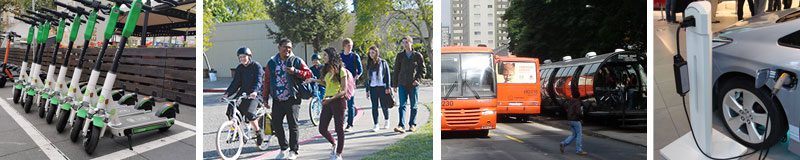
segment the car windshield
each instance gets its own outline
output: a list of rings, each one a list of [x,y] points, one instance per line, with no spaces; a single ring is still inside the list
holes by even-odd
[[[491,54],[481,53],[462,53],[460,54],[446,54],[442,55],[441,63],[442,89],[443,98],[484,98],[495,97],[495,75],[493,67],[493,59]]]

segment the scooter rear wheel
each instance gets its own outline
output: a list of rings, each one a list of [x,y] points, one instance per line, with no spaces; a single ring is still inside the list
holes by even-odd
[[[45,118],[47,123],[50,124],[53,122],[53,118],[56,112],[57,106],[56,104],[51,104],[47,102],[45,102],[45,104],[49,104],[49,110],[48,108],[46,116]]]
[[[20,100],[21,94],[21,89],[16,89],[15,87],[13,95],[13,102],[14,104],[18,104]]]
[[[58,118],[58,123],[56,124],[56,128],[58,133],[62,133],[63,132],[66,125],[68,121],[69,117],[70,110],[63,110],[59,113]]]
[[[33,105],[32,102],[33,96],[27,95],[26,96],[26,97],[24,101],[23,105],[25,112],[26,113],[30,113],[32,105]]]
[[[89,138],[84,145],[86,153],[91,155],[95,150],[98,144],[100,136],[100,132],[101,128],[100,127],[92,126],[91,129],[92,130],[88,133],[89,137]]]
[[[79,139],[81,130],[83,126],[84,120],[84,118],[78,117],[76,117],[73,122],[70,134],[70,140],[73,142],[77,142]]]

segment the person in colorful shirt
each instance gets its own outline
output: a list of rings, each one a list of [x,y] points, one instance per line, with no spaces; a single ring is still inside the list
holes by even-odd
[[[298,98],[296,94],[298,89],[294,85],[312,79],[312,73],[303,60],[292,53],[292,42],[288,39],[281,39],[279,42],[279,54],[271,57],[267,64],[266,72],[263,84],[265,86],[262,92],[265,101],[271,98],[273,107],[271,114],[272,120],[271,122],[274,133],[278,139],[281,151],[277,158],[284,159],[297,159],[299,147],[298,144],[298,115],[301,102],[302,99]],[[284,121],[285,116],[289,129],[289,142],[287,144],[283,126]]]

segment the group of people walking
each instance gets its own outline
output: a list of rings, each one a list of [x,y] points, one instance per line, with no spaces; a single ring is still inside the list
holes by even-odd
[[[298,115],[302,101],[299,84],[318,84],[316,96],[322,100],[322,110],[320,114],[319,132],[331,145],[331,159],[341,159],[344,147],[345,133],[353,130],[356,113],[355,95],[347,92],[362,75],[366,75],[364,85],[367,97],[371,100],[373,123],[372,132],[390,128],[389,109],[396,105],[399,109],[399,119],[394,131],[400,133],[416,131],[417,89],[424,74],[424,63],[422,55],[412,49],[413,39],[409,36],[405,36],[402,41],[403,50],[395,57],[393,67],[389,68],[389,63],[383,59],[379,48],[375,46],[370,47],[366,59],[367,63],[363,66],[361,57],[353,49],[353,41],[347,38],[342,41],[342,51],[338,52],[333,48],[324,49],[322,53],[314,54],[311,58],[312,66],[308,67],[303,60],[292,53],[292,41],[284,38],[278,42],[279,53],[268,59],[266,68],[252,60],[252,51],[246,47],[238,48],[237,53],[240,63],[236,68],[233,80],[223,96],[227,97],[244,93],[249,97],[242,101],[237,109],[242,113],[256,133],[257,146],[263,141],[261,129],[258,125],[259,117],[255,115],[258,107],[263,106],[271,109],[271,127],[278,141],[281,151],[277,157],[281,159],[296,159],[299,153],[298,134]],[[404,120],[407,100],[409,104],[410,114],[407,126]],[[283,125],[285,121],[288,125],[289,139],[287,143]],[[332,119],[336,138],[327,130]],[[379,113],[383,114],[383,127],[379,125]],[[395,103],[393,94],[398,91],[399,103]],[[272,102],[270,107],[268,100]]]
[[[744,8],[745,1],[748,5],[749,11],[753,17],[768,12],[779,11],[779,10],[792,8],[792,0],[736,0],[736,6],[737,20],[743,20]],[[681,12],[676,8],[681,8],[677,5],[685,4],[689,3],[678,3],[678,0],[666,0],[666,4],[665,9],[667,14],[666,18],[669,23],[680,23],[676,18],[676,12]],[[711,4],[711,15],[713,23],[720,23],[716,16],[717,6],[723,0],[708,0]],[[797,6],[800,7],[800,4]],[[685,0],[690,1],[692,0]]]

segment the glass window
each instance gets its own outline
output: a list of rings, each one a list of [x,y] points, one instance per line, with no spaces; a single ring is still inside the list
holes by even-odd
[[[796,31],[796,32],[790,34],[779,39],[778,42],[780,45],[795,48],[800,48],[800,31]]]
[[[492,54],[480,53],[463,53],[459,54],[446,54],[442,55],[441,65],[442,79],[442,93],[444,98],[476,98],[493,97],[496,95],[495,86],[495,77]]]

